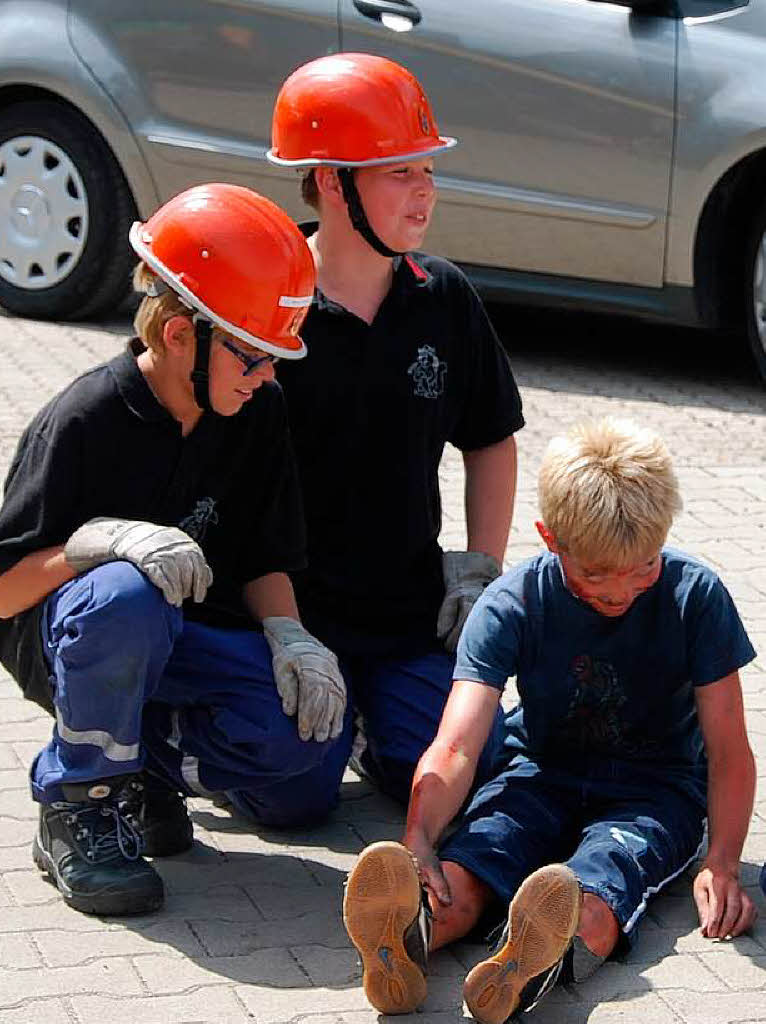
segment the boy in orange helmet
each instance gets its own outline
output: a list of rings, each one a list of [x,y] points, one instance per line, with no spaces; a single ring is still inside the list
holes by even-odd
[[[332,758],[344,718],[345,689],[335,656],[301,626],[288,574],[304,565],[304,525],[282,395],[274,383],[274,362],[306,355],[299,331],[315,286],[313,260],[299,229],[276,205],[243,187],[214,184],[188,189],[131,231],[130,241],[141,259],[133,280],[144,297],[135,319],[138,335],[123,354],[81,376],[38,413],[22,436],[7,479],[0,527],[0,654],[28,696],[50,709],[57,719],[51,742],[37,755],[31,769],[32,795],[40,805],[40,824],[33,850],[35,863],[54,881],[68,904],[85,913],[124,914],[152,910],[163,902],[162,879],[142,855],[175,854],[192,844],[192,830],[181,795],[226,791],[239,810],[274,825],[312,821],[331,805],[283,783],[310,770],[337,774]]]
[[[289,76],[276,99],[270,158],[277,165],[302,169],[304,198],[318,211],[318,222],[304,227],[317,269],[317,291],[304,328],[312,353],[301,366],[287,366],[280,379],[285,392],[306,509],[309,565],[293,577],[301,612],[310,628],[338,655],[367,739],[361,764],[392,796],[406,802],[415,765],[435,734],[451,682],[455,646],[465,617],[484,586],[500,573],[510,526],[516,475],[515,431],[523,425],[520,398],[507,360],[478,297],[462,273],[449,262],[419,252],[434,209],[433,160],[456,143],[439,135],[428,99],[414,75],[396,63],[372,54],[343,53],[308,63]],[[437,540],[441,525],[438,467],[447,441],[462,450],[466,473],[467,550],[442,552]],[[488,764],[499,735],[500,716],[484,762]],[[353,732],[350,720],[341,740],[349,751]]]

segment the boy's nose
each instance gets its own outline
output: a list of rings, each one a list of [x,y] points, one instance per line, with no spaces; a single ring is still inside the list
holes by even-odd
[[[616,605],[623,605],[633,600],[635,593],[633,588],[629,586],[622,586],[618,588],[612,588],[606,596],[609,603]]]
[[[431,193],[434,191],[435,187],[432,175],[423,173],[419,177],[417,181],[417,188],[420,193],[426,195]]]

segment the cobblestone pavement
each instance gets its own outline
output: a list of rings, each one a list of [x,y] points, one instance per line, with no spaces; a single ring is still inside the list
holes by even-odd
[[[358,964],[339,919],[342,882],[358,851],[369,841],[399,837],[401,812],[348,772],[340,809],[324,828],[301,833],[253,832],[244,822],[202,800],[192,801],[196,842],[191,853],[158,863],[169,893],[164,911],[145,918],[102,921],[68,910],[32,866],[30,851],[36,816],[26,788],[26,767],[49,733],[50,721],[18,697],[13,682],[3,676],[0,691],[0,1022],[64,1024],[171,1022],[366,1024],[378,1016],[364,1003]],[[744,855],[744,877],[762,911],[753,934],[732,942],[713,943],[697,935],[688,875],[653,901],[636,947],[625,960],[607,964],[591,981],[575,989],[557,989],[533,1016],[541,1024],[624,1024],[721,1024],[766,1021],[766,909],[757,888],[757,868],[766,858],[766,485],[766,395],[742,367],[731,369],[725,340],[714,357],[702,358],[700,338],[683,333],[573,320],[567,317],[500,315],[523,394],[528,425],[520,436],[520,486],[508,562],[536,551],[534,478],[543,446],[552,433],[587,414],[625,412],[664,431],[674,453],[687,502],[670,539],[708,560],[723,576],[734,595],[760,656],[743,674],[749,727],[759,766],[760,794]],[[116,352],[130,329],[127,320],[96,326],[51,325],[0,317],[0,470],[3,476],[20,430],[36,409],[76,373]],[[418,1022],[464,1020],[459,988],[466,969],[482,956],[480,947],[465,944],[434,956],[427,1005]],[[460,460],[450,451],[444,462],[445,544],[457,546],[463,539]]]

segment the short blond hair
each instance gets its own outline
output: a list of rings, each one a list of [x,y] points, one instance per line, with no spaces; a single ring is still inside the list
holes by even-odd
[[[664,544],[675,514],[683,508],[669,450],[658,434],[627,419],[607,418],[579,423],[565,435],[554,437],[545,451],[538,479],[538,499],[544,524],[553,535],[560,549],[589,564],[621,569],[653,556]]]
[[[135,291],[142,293],[143,297],[134,318],[134,328],[137,335],[146,346],[157,354],[161,354],[164,350],[163,332],[165,324],[174,316],[180,315],[190,317],[192,312],[170,288],[155,296],[149,293],[158,284],[163,288],[163,282],[143,260],[137,264],[133,274],[133,286]]]

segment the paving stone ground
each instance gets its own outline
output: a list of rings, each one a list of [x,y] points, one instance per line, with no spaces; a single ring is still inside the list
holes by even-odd
[[[30,760],[48,736],[51,721],[18,697],[14,682],[0,675],[0,1024],[201,1024],[289,1024],[371,1024],[377,1017],[362,997],[359,966],[339,919],[342,883],[359,850],[369,841],[400,836],[402,812],[348,772],[339,811],[322,829],[284,833],[260,831],[203,800],[192,801],[196,841],[191,853],[157,863],[167,885],[167,903],[161,913],[139,919],[99,920],[69,911],[33,867],[29,850],[37,818],[25,781]],[[726,358],[701,358],[701,341],[686,334],[545,316],[503,316],[503,331],[512,349],[528,425],[520,435],[520,476],[517,508],[506,560],[510,563],[539,549],[534,531],[536,470],[548,436],[588,414],[625,413],[659,428],[671,444],[683,486],[685,506],[670,540],[704,558],[720,572],[735,597],[760,657],[743,674],[750,737],[758,760],[760,791],[744,854],[743,875],[762,913],[752,935],[730,942],[710,942],[698,936],[687,874],[654,900],[631,955],[607,965],[586,985],[556,990],[532,1017],[541,1024],[753,1024],[766,1018],[766,908],[757,886],[757,872],[766,852],[766,392],[740,366],[732,371]],[[78,372],[116,353],[129,332],[129,319],[89,326],[37,323],[0,316],[0,471],[3,477],[20,431],[37,408]],[[463,944],[433,957],[428,1000],[418,1024],[468,1019],[460,1000],[462,976],[483,954],[480,946]],[[449,450],[443,463],[444,545],[459,546],[463,539],[460,459]],[[594,351],[585,334],[602,333]]]

